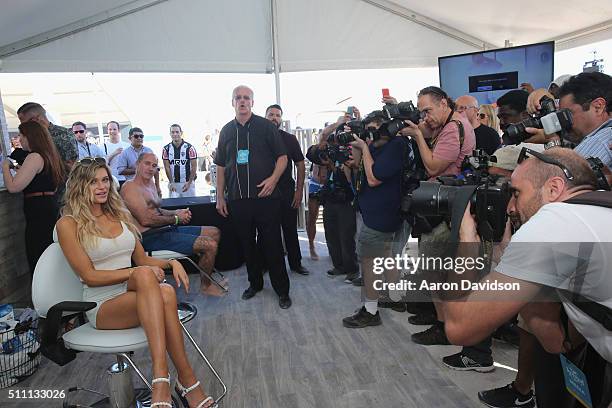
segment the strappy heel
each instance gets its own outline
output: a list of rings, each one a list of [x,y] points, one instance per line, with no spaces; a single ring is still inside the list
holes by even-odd
[[[196,381],[193,385],[189,387],[184,387],[177,379],[176,384],[176,391],[185,407],[189,407],[189,404],[185,396],[190,392],[194,390],[200,385],[200,381]],[[195,408],[218,408],[218,405],[211,396],[209,396],[199,403]],[[210,403],[211,402],[213,403],[207,406],[206,404]]]
[[[173,407],[172,402],[161,401],[159,402],[153,402],[150,406],[151,408],[158,407],[168,407],[172,408]],[[170,388],[170,377],[161,377],[159,378],[155,378],[151,381],[151,385],[152,387],[157,383],[166,382]]]

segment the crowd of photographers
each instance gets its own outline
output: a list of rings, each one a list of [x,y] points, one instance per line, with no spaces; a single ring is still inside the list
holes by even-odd
[[[316,196],[323,206],[325,236],[333,267],[328,273],[329,277],[344,276],[345,282],[363,286],[363,304],[353,315],[343,318],[344,327],[360,328],[382,324],[380,307],[411,312],[410,323],[431,326],[426,330],[412,335],[413,342],[424,345],[463,345],[461,352],[443,358],[443,363],[451,369],[484,372],[494,370],[491,337],[515,338],[519,345],[518,374],[512,384],[479,393],[479,398],[490,407],[534,407],[567,407],[589,398],[593,407],[608,407],[612,399],[612,209],[610,186],[612,159],[612,77],[598,72],[559,77],[548,89],[512,90],[497,99],[497,115],[503,135],[483,124],[478,100],[468,95],[452,100],[440,87],[426,87],[419,92],[416,106],[384,94],[382,108],[363,117],[355,107],[322,131],[319,143],[309,148],[306,157],[328,174]],[[380,259],[394,259],[406,253],[409,235],[419,238],[418,256],[424,259],[484,259],[484,268],[462,266],[461,272],[438,263],[376,268]],[[582,388],[566,384],[565,377],[581,378]],[[403,282],[410,281],[417,290],[407,290]]]

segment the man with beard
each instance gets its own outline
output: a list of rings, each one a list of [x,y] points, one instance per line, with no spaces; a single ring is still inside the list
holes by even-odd
[[[567,401],[574,398],[565,390],[559,352],[570,356],[585,346],[598,363],[612,362],[612,334],[584,308],[584,303],[599,310],[612,308],[612,283],[609,266],[612,261],[612,210],[601,206],[581,204],[570,201],[586,197],[596,188],[596,178],[587,161],[570,149],[554,148],[542,154],[524,148],[519,157],[519,164],[511,177],[512,197],[508,205],[508,214],[521,227],[511,238],[509,223],[501,246],[503,254],[494,271],[483,278],[478,284],[485,284],[484,289],[470,292],[464,302],[444,302],[445,331],[451,343],[461,345],[475,344],[519,312],[542,346],[536,353],[537,358],[535,379],[537,406],[541,408],[566,406]],[[468,204],[463,218],[459,235],[461,244],[458,255],[465,257],[479,257],[480,238]],[[594,407],[607,407],[612,398],[610,387],[593,388],[603,377],[586,375]],[[512,288],[501,290],[488,289],[490,282]],[[542,243],[552,236],[556,243]],[[581,299],[582,306],[575,299]]]
[[[266,118],[276,125],[287,150],[288,163],[286,168],[278,183],[278,188],[280,193],[281,205],[281,227],[288,260],[290,269],[295,272],[302,275],[308,275],[309,271],[300,264],[302,259],[297,232],[297,218],[298,214],[297,210],[300,206],[304,190],[305,170],[304,156],[296,136],[285,131],[280,128],[282,121],[283,110],[279,105],[275,104],[270,106],[266,110]],[[297,182],[293,179],[292,172],[292,163],[296,166]]]

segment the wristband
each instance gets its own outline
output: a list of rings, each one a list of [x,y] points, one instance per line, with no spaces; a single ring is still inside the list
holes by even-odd
[[[179,225],[179,219],[178,215],[173,216],[175,217],[175,225]]]

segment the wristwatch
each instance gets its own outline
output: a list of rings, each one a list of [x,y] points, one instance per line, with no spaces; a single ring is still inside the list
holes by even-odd
[[[554,147],[561,146],[561,140],[557,139],[547,142],[544,146],[544,149],[547,150]]]

